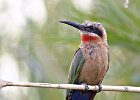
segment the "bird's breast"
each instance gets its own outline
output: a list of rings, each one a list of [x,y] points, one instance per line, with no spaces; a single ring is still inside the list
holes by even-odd
[[[85,61],[82,69],[79,76],[79,80],[88,84],[95,85],[95,84],[99,84],[102,80],[104,76],[105,75],[108,68],[108,49],[106,45],[104,44],[86,44],[82,46],[81,47],[82,51]]]

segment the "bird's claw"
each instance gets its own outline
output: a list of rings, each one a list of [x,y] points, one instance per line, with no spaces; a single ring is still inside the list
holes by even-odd
[[[88,85],[85,83],[83,83],[81,84],[85,86],[85,90],[83,91],[88,91],[89,89]]]
[[[98,84],[99,89],[97,90],[97,94],[98,93],[102,91],[102,87],[101,84]]]

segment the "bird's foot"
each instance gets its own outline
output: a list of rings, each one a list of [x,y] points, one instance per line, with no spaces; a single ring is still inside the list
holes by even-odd
[[[83,83],[81,84],[85,86],[85,90],[83,91],[88,91],[89,89],[88,85],[85,83]]]
[[[102,87],[101,84],[98,84],[99,89],[97,90],[97,94],[98,93],[102,91]]]

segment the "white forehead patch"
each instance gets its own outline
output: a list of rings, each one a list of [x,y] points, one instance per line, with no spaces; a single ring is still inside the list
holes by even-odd
[[[87,23],[87,26],[92,26],[92,23],[88,22],[90,23]]]

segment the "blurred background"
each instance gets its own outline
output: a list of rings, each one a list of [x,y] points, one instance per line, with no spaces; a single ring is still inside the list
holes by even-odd
[[[58,23],[59,20],[68,20],[75,21],[81,23],[85,20],[96,21],[101,22],[104,26],[108,34],[108,42],[110,50],[110,68],[104,79],[103,84],[114,85],[123,85],[140,86],[140,0],[130,0],[127,8],[124,7],[125,0],[0,0],[0,79],[9,81],[24,82],[38,82],[61,83],[67,83],[67,75],[70,64],[74,53],[77,49],[80,43],[80,39],[79,32],[75,29],[66,25]],[[65,94],[65,90],[51,89],[9,87],[0,90],[0,100],[64,100]],[[138,100],[140,97],[140,95],[136,93],[106,92],[101,92],[96,96],[95,100]]]

